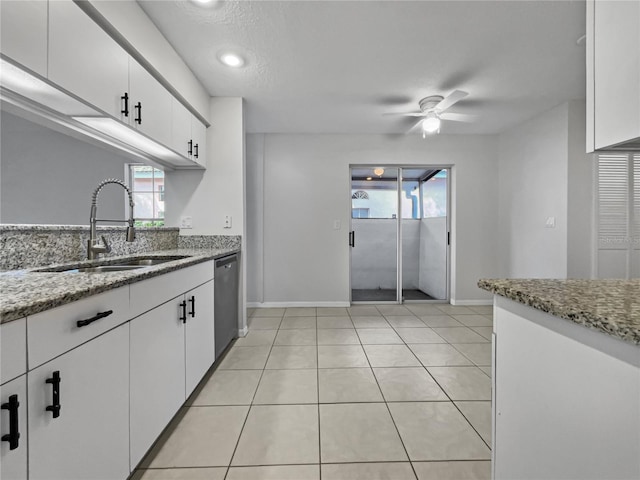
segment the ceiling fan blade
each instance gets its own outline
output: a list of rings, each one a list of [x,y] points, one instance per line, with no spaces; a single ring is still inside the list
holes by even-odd
[[[422,119],[418,121],[408,130],[407,134],[412,134],[416,132],[421,129]]]
[[[443,120],[463,122],[473,122],[477,120],[477,116],[475,115],[464,114],[448,112],[443,112],[440,116]]]
[[[384,115],[382,116],[401,116],[420,117],[425,116],[425,112],[397,112],[399,113],[393,112],[387,112],[382,114]]]
[[[456,90],[450,94],[437,104],[434,109],[440,112],[442,112],[449,108],[460,100],[469,95],[468,93],[460,90]]]

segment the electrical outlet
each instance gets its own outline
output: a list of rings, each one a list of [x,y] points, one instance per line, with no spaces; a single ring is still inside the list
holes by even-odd
[[[341,221],[339,220],[334,220],[333,225],[333,229],[336,230],[340,230],[341,226]]]
[[[232,226],[232,218],[230,215],[226,215],[224,221],[224,228],[231,228]]]
[[[555,228],[556,221],[555,217],[547,217],[545,225],[546,228]]]
[[[192,217],[190,216],[182,216],[180,220],[180,228],[185,229],[191,229],[193,228],[192,221]]]

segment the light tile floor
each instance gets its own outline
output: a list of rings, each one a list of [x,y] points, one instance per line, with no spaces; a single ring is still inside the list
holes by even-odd
[[[465,307],[418,305],[359,305],[348,308],[282,308],[250,310],[248,335],[238,340],[198,388],[132,477],[136,480],[361,480],[440,480],[453,479],[481,480],[490,479],[491,413],[491,307]]]

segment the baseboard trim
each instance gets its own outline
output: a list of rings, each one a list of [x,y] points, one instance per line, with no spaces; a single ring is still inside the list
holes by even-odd
[[[493,306],[493,299],[485,300],[463,300],[451,299],[451,305],[456,306]]]
[[[283,308],[306,307],[350,307],[350,302],[261,302],[247,302],[247,308]]]

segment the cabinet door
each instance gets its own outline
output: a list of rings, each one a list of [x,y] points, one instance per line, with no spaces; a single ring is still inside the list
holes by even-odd
[[[44,479],[77,480],[126,478],[129,474],[128,455],[129,451],[128,432],[129,357],[128,353],[129,325],[125,324],[33,370],[28,373],[29,459],[29,479],[34,480]],[[47,383],[47,379],[54,379],[54,372],[59,372],[59,398],[54,402],[54,383]],[[58,418],[54,418],[54,412],[46,409],[57,404],[60,406]]]
[[[185,296],[180,296],[130,321],[131,389],[130,407],[131,469],[135,467],[185,400],[184,324],[180,319],[182,312],[180,305]]]
[[[0,448],[0,478],[4,480],[23,480],[27,478],[27,442],[28,438],[27,425],[27,375],[23,375],[1,386],[0,387],[0,403],[5,404],[10,404],[10,397],[15,396],[12,400],[18,401],[16,418],[15,413],[12,420],[10,410],[2,409],[0,415],[0,436],[9,435],[11,430],[11,421],[15,422],[17,418],[17,430],[19,434],[18,443],[12,450],[9,442],[2,440]],[[14,404],[10,408],[16,408]]]
[[[122,97],[128,90],[129,55],[104,31],[73,2],[69,0],[57,0],[49,2],[49,79],[60,86],[115,118],[122,119]]]
[[[194,151],[193,160],[199,164],[206,167],[206,139],[207,133],[206,126],[199,121],[196,117],[192,115],[192,134],[194,145]]]
[[[188,312],[185,333],[186,381],[186,396],[190,395],[213,363],[215,359],[214,324],[214,285],[213,280],[192,290],[186,294]]]
[[[155,78],[136,61],[131,57],[129,70],[130,102],[130,125],[162,144],[171,145],[171,116],[172,96]]]
[[[192,141],[191,129],[192,113],[177,100],[173,97],[172,102],[172,139],[171,148],[184,157],[191,159],[192,157],[193,146]]]
[[[607,1],[597,0],[594,6],[594,74],[595,148],[600,149],[640,137],[640,1]]]
[[[47,0],[3,0],[0,4],[0,17],[1,21],[0,36],[0,46],[2,53],[44,77],[47,76]]]

